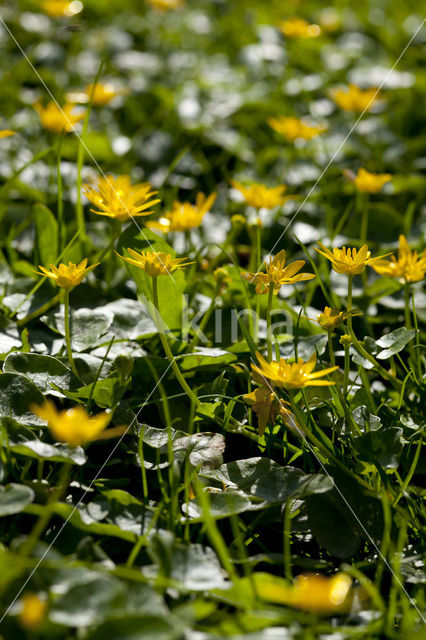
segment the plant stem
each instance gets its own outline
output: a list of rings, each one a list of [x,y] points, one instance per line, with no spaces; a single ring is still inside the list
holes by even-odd
[[[377,361],[363,346],[356,337],[352,328],[352,319],[351,315],[348,315],[347,320],[347,325],[348,331],[352,339],[354,346],[359,353],[370,362],[373,364],[382,377],[389,381],[398,391],[401,387],[401,383],[389,372],[380,365]],[[352,291],[353,277],[351,274],[348,278],[348,291],[347,310],[349,314],[352,309]]]
[[[59,136],[58,140],[56,169],[57,177],[57,205],[58,227],[58,243],[59,251],[61,252],[63,248],[66,235],[64,232],[65,231],[63,215],[63,192],[61,170],[61,151],[63,135],[63,130]]]
[[[404,286],[404,301],[405,303],[404,308],[405,326],[407,330],[411,329],[412,328],[410,315],[410,288],[408,283],[406,282]]]
[[[273,283],[270,283],[269,288],[268,294],[267,309],[267,314],[266,318],[267,322],[267,341],[268,361],[271,362],[272,360],[272,346],[271,323],[272,325],[271,318],[271,311],[273,295],[274,291],[274,287]]]
[[[66,490],[69,479],[71,467],[71,463],[64,463],[61,470],[60,476],[58,481],[58,485],[52,493],[46,505],[43,513],[39,518],[21,549],[21,557],[25,558],[29,556],[43,533],[49,522],[52,514],[51,506],[59,500]]]
[[[158,277],[156,276],[152,278],[153,288],[153,300],[155,312],[156,323],[162,345],[166,355],[170,363],[177,380],[183,389],[194,404],[195,406],[199,406],[200,402],[187,383],[181,372],[171,351],[164,330],[164,325],[159,307],[158,292]]]
[[[209,306],[205,313],[199,326],[199,331],[195,334],[188,347],[188,352],[195,348],[198,344],[200,339],[200,335],[202,335],[205,328],[215,308],[216,302],[216,298],[219,294],[220,284],[215,289]]]
[[[79,375],[75,365],[72,353],[70,332],[69,313],[69,296],[70,292],[69,288],[65,288],[64,311],[65,338],[68,358],[71,369],[76,376],[79,377]]]
[[[418,370],[418,379],[421,380],[422,376],[422,371],[420,349],[420,334],[419,330],[415,304],[415,293],[413,288],[412,295],[412,305],[413,317],[415,332],[415,340],[416,346],[415,346],[417,366]]]
[[[60,301],[62,296],[62,291],[56,294],[53,298],[37,309],[23,318],[17,321],[16,323],[18,327],[24,326],[29,322],[38,317],[47,311],[54,306]]]

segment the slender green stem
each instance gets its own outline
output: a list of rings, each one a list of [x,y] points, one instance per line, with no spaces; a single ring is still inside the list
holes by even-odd
[[[389,503],[389,499],[385,488],[384,486],[381,496],[384,523],[382,540],[380,550],[380,555],[378,559],[375,581],[376,588],[380,589],[381,580],[385,564],[387,565],[387,557],[391,540],[392,520],[391,508]]]
[[[61,300],[62,296],[62,291],[56,294],[53,298],[37,309],[23,318],[16,322],[17,326],[20,327],[25,325],[34,319],[38,317],[48,311],[52,307],[56,305]]]
[[[105,247],[95,256],[94,261],[96,263],[104,261],[108,257],[114,246],[116,240],[121,232],[121,224],[118,220],[114,220],[113,225],[111,237],[110,241],[106,247]]]
[[[412,305],[413,317],[415,332],[415,339],[416,347],[415,345],[417,367],[418,371],[418,379],[421,380],[422,376],[422,370],[420,348],[420,332],[419,332],[417,316],[415,304],[415,293],[413,288],[412,295]]]
[[[158,329],[160,340],[166,355],[170,363],[177,380],[183,389],[196,407],[200,404],[200,402],[187,383],[181,372],[171,351],[165,334],[164,325],[159,307],[158,290],[158,277],[156,276],[152,278],[153,288],[153,301],[154,305],[157,329]]]
[[[142,487],[143,495],[143,499],[146,504],[148,503],[148,488],[147,475],[145,466],[144,461],[143,442],[143,438],[145,431],[145,426],[146,425],[142,424],[138,436],[138,450],[141,468]]]
[[[349,345],[345,344],[344,347],[344,377],[343,390],[343,394],[346,399],[347,396],[349,379],[350,363],[350,354]]]
[[[227,572],[231,580],[235,582],[238,577],[234,567],[231,562],[226,544],[217,526],[216,522],[211,513],[209,496],[205,491],[197,477],[194,477],[194,484],[196,488],[196,494],[200,504],[203,514],[203,523],[207,534],[223,567]]]
[[[57,205],[58,227],[58,243],[59,251],[61,252],[65,243],[64,241],[66,237],[66,230],[64,225],[63,212],[63,189],[61,171],[61,153],[63,134],[63,130],[58,138],[57,155],[56,169],[57,177]]]
[[[57,486],[52,493],[43,511],[27,539],[24,543],[21,549],[21,557],[25,558],[29,556],[49,523],[52,513],[52,507],[54,503],[58,501],[65,492],[68,485],[71,467],[71,463],[65,463],[62,467]]]
[[[408,330],[412,328],[410,314],[410,285],[406,282],[404,286],[404,308],[405,326]]]
[[[188,347],[188,352],[195,348],[198,344],[201,336],[204,330],[207,325],[214,310],[216,305],[216,298],[219,293],[220,285],[217,285],[215,289],[209,306],[205,313],[199,326],[199,331],[195,334]]]
[[[267,341],[268,361],[271,362],[272,360],[272,341],[271,326],[272,322],[271,318],[272,298],[273,300],[274,287],[273,283],[270,283],[269,288],[268,294],[267,309],[267,314],[266,318],[267,322]]]
[[[398,391],[401,387],[401,382],[377,362],[377,361],[362,345],[358,340],[352,328],[352,319],[351,315],[348,315],[347,320],[347,325],[348,331],[352,339],[354,346],[359,353],[370,362],[371,362],[383,378],[389,381]],[[348,293],[347,310],[349,313],[352,309],[352,290],[353,276],[348,276]]]
[[[403,496],[414,474],[420,455],[422,447],[423,441],[422,437],[420,437],[415,453],[414,457],[407,475],[401,487],[400,491],[394,501],[392,506],[396,506],[399,501]]]
[[[65,288],[64,311],[65,338],[68,358],[71,369],[76,376],[79,377],[79,375],[75,365],[72,353],[71,342],[70,330],[69,315],[69,296],[70,292],[69,288]]]
[[[294,502],[290,499],[288,499],[285,505],[284,511],[283,534],[283,544],[284,566],[284,570],[285,576],[288,580],[292,580],[291,548],[291,510]]]

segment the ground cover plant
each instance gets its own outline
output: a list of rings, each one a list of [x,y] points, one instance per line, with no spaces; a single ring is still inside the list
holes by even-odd
[[[419,2],[233,0],[24,0],[0,6],[1,107],[0,154],[0,601],[1,639],[162,640],[399,638],[424,638],[424,456],[425,352],[424,165],[425,34]]]

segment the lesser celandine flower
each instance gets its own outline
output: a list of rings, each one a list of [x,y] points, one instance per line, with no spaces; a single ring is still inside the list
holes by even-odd
[[[155,278],[161,275],[169,275],[175,271],[183,268],[193,263],[185,262],[186,258],[172,258],[171,255],[164,252],[143,252],[139,253],[131,248],[126,249],[132,257],[119,256],[130,264],[138,267],[142,269],[151,277]]]
[[[283,205],[291,196],[284,196],[287,187],[283,185],[277,187],[269,188],[263,184],[253,183],[249,185],[245,185],[232,179],[230,184],[243,195],[246,204],[255,208],[264,208],[271,209],[275,207]]]
[[[241,274],[242,277],[252,283],[256,284],[256,293],[261,294],[267,294],[272,285],[274,295],[278,293],[283,284],[294,284],[298,282],[310,280],[314,278],[316,274],[304,273],[296,273],[305,265],[305,260],[298,260],[285,266],[286,258],[286,254],[285,250],[281,250],[273,259],[271,257],[269,262],[266,266],[266,272],[251,273],[247,272]]]
[[[62,263],[57,267],[51,263],[50,267],[50,271],[42,266],[39,265],[40,272],[35,272],[53,279],[59,287],[62,287],[68,289],[81,283],[86,274],[100,264],[98,263],[86,268],[87,260],[85,257],[78,265],[70,262],[66,265]]]
[[[258,421],[259,437],[264,434],[268,422],[274,423],[278,417],[281,417],[287,427],[298,432],[301,431],[296,421],[295,417],[287,407],[289,404],[278,398],[271,388],[267,387],[259,387],[252,392],[244,395],[244,399],[250,406],[252,410],[256,413]]]
[[[9,137],[15,135],[16,132],[10,130],[4,129],[6,130],[0,130],[0,139],[2,138]],[[3,118],[0,118],[0,123],[2,119]]]
[[[378,98],[378,91],[376,88],[372,88],[364,90],[353,84],[349,84],[349,86],[343,89],[336,88],[331,91],[331,96],[338,106],[344,110],[356,112],[362,112],[371,108]]]
[[[46,400],[42,406],[32,405],[31,408],[34,413],[41,418],[47,421],[49,430],[55,440],[67,443],[75,446],[82,445],[97,439],[102,432],[111,420],[112,414],[104,412],[100,413],[95,416],[89,416],[84,408],[79,406],[63,411],[58,411],[53,402]]]
[[[279,28],[286,37],[308,39],[318,37],[321,32],[319,25],[308,23],[305,19],[298,17],[292,17],[280,23]]]
[[[93,105],[98,106],[103,106],[107,105],[116,97],[124,94],[126,92],[122,89],[115,88],[113,84],[109,83],[97,83],[96,85],[90,84],[86,86],[85,90],[86,102],[92,97],[92,101]]]
[[[278,133],[283,135],[288,141],[293,142],[298,139],[309,140],[325,131],[327,127],[323,126],[312,126],[302,119],[292,117],[281,116],[279,117],[272,117],[267,120],[268,124]]]
[[[195,205],[189,202],[180,202],[176,200],[173,202],[172,209],[166,213],[157,221],[151,221],[146,224],[151,229],[165,233],[176,231],[180,231],[184,232],[200,226],[204,216],[211,208],[216,198],[217,193],[213,193],[207,197],[201,192],[197,193]]]
[[[392,179],[392,174],[380,174],[372,173],[363,168],[360,168],[356,176],[349,171],[345,171],[346,177],[352,182],[353,182],[358,191],[362,193],[368,193],[375,194],[379,193],[384,185]]]
[[[349,276],[353,276],[362,273],[367,265],[373,266],[373,264],[382,259],[384,256],[372,258],[370,257],[371,253],[365,243],[358,251],[356,248],[333,248],[333,252],[326,248],[322,243],[318,242],[321,248],[322,249],[315,248],[315,250],[328,259],[332,264],[333,269],[338,273],[344,274]]]
[[[36,630],[44,620],[47,608],[47,602],[34,593],[27,593],[22,597],[21,604],[21,608],[19,614],[19,622],[22,628],[30,632]]]
[[[390,260],[378,260],[373,266],[374,270],[382,276],[388,276],[401,279],[407,283],[420,281],[424,279],[426,271],[426,249],[419,255],[417,251],[411,251],[405,235],[399,235],[399,242],[398,259],[392,254]]]
[[[115,178],[111,175],[106,176],[99,176],[96,186],[87,184],[83,186],[83,192],[88,199],[96,208],[90,210],[94,213],[112,218],[120,222],[139,216],[147,216],[153,212],[148,209],[161,201],[154,197],[157,193],[148,182],[140,183],[132,185],[129,175],[121,175]]]
[[[317,372],[313,372],[316,365],[316,352],[306,362],[301,358],[292,363],[288,363],[283,357],[278,361],[269,362],[258,353],[256,354],[260,366],[252,364],[252,370],[276,386],[291,390],[296,389],[300,389],[309,386],[325,386],[334,385],[335,382],[319,379],[337,370],[339,366],[334,366]]]
[[[62,107],[58,106],[55,102],[50,101],[45,108],[38,102],[33,105],[39,115],[42,126],[46,129],[55,133],[70,132],[74,130],[74,125],[81,121],[85,114],[83,113],[74,114],[75,105],[71,103],[67,103]]]
[[[329,577],[310,573],[312,574],[303,574],[296,577],[292,586],[288,586],[274,579],[269,582],[264,578],[255,581],[257,594],[261,598],[268,601],[289,606],[303,610],[323,614],[329,614],[348,611],[351,605],[350,590],[352,582],[350,577],[342,573]]]
[[[78,0],[43,0],[40,5],[41,9],[47,14],[51,17],[55,18],[64,17],[70,17],[80,12],[83,8],[83,4]]]
[[[350,316],[359,315],[361,314],[350,311],[352,312],[345,312],[336,310],[326,306],[323,312],[317,315],[316,322],[323,328],[328,331],[332,331],[342,324],[344,320]]]

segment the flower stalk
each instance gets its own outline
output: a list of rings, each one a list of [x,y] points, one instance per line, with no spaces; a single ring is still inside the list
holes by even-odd
[[[64,316],[65,338],[68,358],[71,369],[74,374],[78,377],[79,376],[73,357],[72,352],[70,331],[69,312],[69,299],[70,289],[65,287],[64,304]]]
[[[153,294],[153,300],[155,316],[155,320],[159,334],[160,340],[167,358],[169,361],[177,380],[191,401],[195,406],[199,406],[200,402],[187,383],[177,364],[174,356],[172,353],[165,334],[165,326],[160,311],[158,293],[158,276],[152,276]]]

